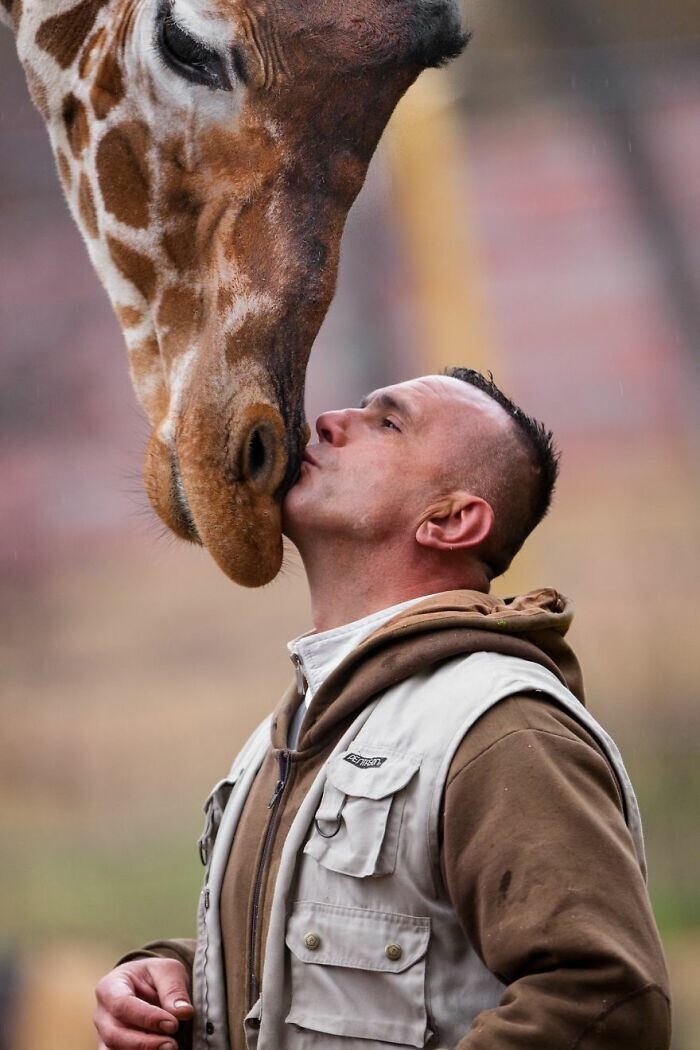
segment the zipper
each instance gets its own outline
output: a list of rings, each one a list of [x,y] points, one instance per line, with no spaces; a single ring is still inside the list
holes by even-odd
[[[265,833],[261,855],[255,878],[250,921],[248,932],[248,1009],[250,1010],[259,997],[259,983],[256,971],[256,960],[259,931],[258,927],[260,900],[264,874],[266,869],[275,835],[279,824],[279,805],[289,778],[291,766],[291,752],[286,748],[278,753],[279,777],[268,806],[270,812]]]
[[[265,872],[279,823],[279,806],[288,780],[291,767],[291,752],[286,748],[278,752],[279,774],[278,779],[268,805],[269,815],[264,837],[261,855],[255,878],[248,935],[248,1009],[251,1010],[259,997],[259,982],[256,970],[256,961],[259,931],[258,927],[260,906],[260,898]],[[297,692],[302,702],[308,687],[301,659],[297,653],[292,653],[291,658],[294,669]]]

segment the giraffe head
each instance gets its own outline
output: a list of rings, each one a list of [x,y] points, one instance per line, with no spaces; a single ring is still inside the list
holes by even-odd
[[[372,153],[397,101],[424,67],[442,64],[465,46],[454,0],[0,0],[16,31],[19,52],[35,103],[46,121],[67,199],[125,334],[133,385],[152,427],[145,458],[144,485],[159,516],[178,536],[204,544],[224,571],[237,582],[255,587],[275,577],[282,560],[280,502],[297,475],[308,430],[303,416],[304,380],[309,351],[334,292],[340,240],[347,213],[363,182]]]

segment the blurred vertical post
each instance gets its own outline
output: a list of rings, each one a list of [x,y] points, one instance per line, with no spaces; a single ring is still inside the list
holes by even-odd
[[[16,1004],[16,1034],[11,1050],[94,1050],[97,1038],[92,1019],[94,1007],[94,988],[98,978],[114,964],[114,956],[98,948],[68,944],[45,944],[42,948],[24,955],[22,971],[21,993]]]
[[[389,126],[389,160],[392,170],[396,218],[405,252],[412,296],[412,317],[418,332],[416,341],[421,363],[427,373],[437,373],[451,365],[469,366],[483,372],[493,371],[498,382],[507,388],[502,359],[491,331],[484,302],[474,232],[474,213],[467,174],[464,129],[459,127],[445,72],[426,71],[400,102]],[[535,584],[527,554],[520,553],[513,568],[499,582],[499,590],[511,594]]]

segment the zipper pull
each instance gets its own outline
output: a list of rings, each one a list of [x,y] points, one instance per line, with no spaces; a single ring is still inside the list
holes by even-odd
[[[303,700],[308,688],[308,683],[303,670],[301,659],[296,653],[293,653],[291,657],[294,668],[297,692]]]
[[[268,804],[268,809],[271,809],[277,802],[284,788],[284,783],[282,780],[278,780],[275,787],[273,794]]]
[[[290,760],[290,751],[284,750],[279,753],[278,758],[280,770],[280,775],[275,787],[273,794],[268,804],[268,809],[273,808],[278,801],[286,784],[289,770]]]

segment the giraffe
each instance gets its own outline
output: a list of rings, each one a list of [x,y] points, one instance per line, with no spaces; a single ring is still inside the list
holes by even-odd
[[[281,498],[297,477],[309,432],[303,408],[305,375],[310,349],[334,293],[341,236],[349,208],[362,185],[373,151],[397,102],[423,69],[444,64],[466,46],[456,0],[95,0],[0,0],[0,14],[13,30],[32,99],[46,123],[65,196],[124,333],[132,383],[151,427],[144,460],[144,486],[156,513],[177,536],[204,545],[229,578],[244,586],[260,586],[275,577],[282,563]]]

